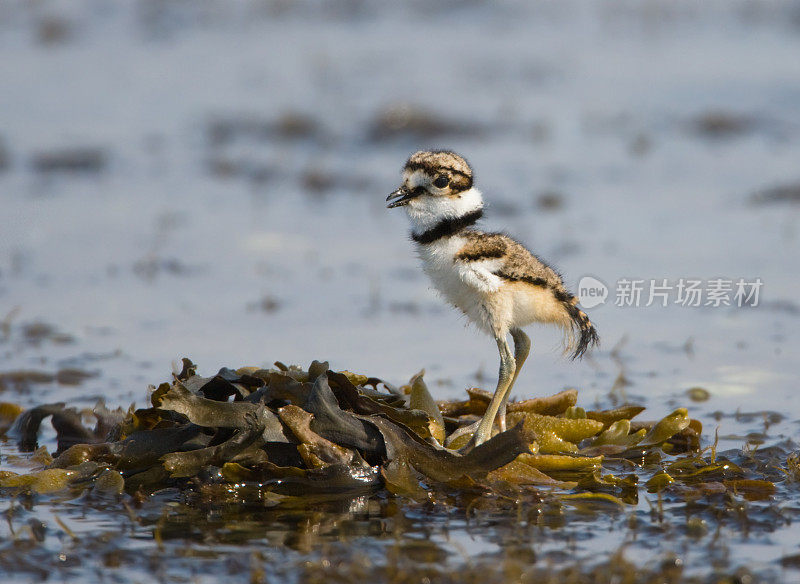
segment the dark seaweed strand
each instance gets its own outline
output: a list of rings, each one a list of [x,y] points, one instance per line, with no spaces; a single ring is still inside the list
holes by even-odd
[[[442,220],[432,228],[420,234],[411,233],[411,236],[414,241],[420,244],[429,244],[441,238],[453,235],[477,222],[483,215],[483,209],[478,209],[465,215],[455,218]]]
[[[577,306],[577,299],[571,294],[562,289],[549,286],[545,279],[523,275],[519,276],[513,275],[500,271],[495,275],[508,281],[521,281],[532,285],[550,289],[557,300],[562,303],[571,319],[574,327],[578,333],[578,341],[570,359],[582,358],[589,349],[599,345],[599,336],[588,315]]]

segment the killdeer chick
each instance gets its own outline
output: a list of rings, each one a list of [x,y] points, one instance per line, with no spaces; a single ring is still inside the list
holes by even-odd
[[[499,378],[495,392],[485,414],[474,431],[472,445],[481,444],[490,438],[496,419],[501,431],[505,431],[506,404],[511,390],[530,351],[531,341],[521,328],[535,322],[556,324],[565,331],[565,349],[573,359],[580,357],[600,339],[588,317],[577,305],[578,299],[567,291],[559,274],[515,240],[504,234],[483,232],[473,228],[484,212],[481,193],[474,187],[472,170],[464,158],[451,151],[420,151],[413,154],[404,165],[402,186],[387,197],[388,208],[404,207],[412,224],[411,237],[415,243],[425,271],[435,287],[445,299],[459,309],[482,330],[495,337],[500,355]],[[507,342],[508,333],[514,339],[514,353]]]

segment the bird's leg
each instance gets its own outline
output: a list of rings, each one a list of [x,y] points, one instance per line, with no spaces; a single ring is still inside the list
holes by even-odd
[[[477,446],[491,438],[494,422],[501,405],[505,398],[508,389],[514,376],[516,366],[515,360],[504,334],[496,336],[496,340],[500,355],[500,365],[498,382],[497,387],[484,415],[480,421],[473,437],[473,444]]]
[[[519,328],[512,328],[510,332],[513,339],[515,352],[514,356],[515,364],[515,370],[512,379],[505,392],[498,411],[497,420],[501,431],[506,431],[506,410],[508,399],[523,366],[529,354],[531,346],[530,338]]]

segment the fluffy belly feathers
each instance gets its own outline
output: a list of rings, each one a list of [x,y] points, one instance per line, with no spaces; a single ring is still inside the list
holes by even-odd
[[[437,291],[450,303],[459,309],[482,330],[490,334],[504,334],[510,327],[521,327],[536,322],[552,322],[563,325],[564,311],[549,289],[522,282],[508,282],[493,274],[501,268],[502,259],[490,259],[473,262],[453,261],[464,242],[458,237],[452,237],[432,244],[419,247],[419,254],[425,271]]]

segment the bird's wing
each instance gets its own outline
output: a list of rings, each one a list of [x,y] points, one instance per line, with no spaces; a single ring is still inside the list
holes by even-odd
[[[502,264],[502,260],[498,259],[488,259],[468,262],[459,262],[457,265],[458,273],[461,280],[468,285],[484,293],[489,293],[498,290],[503,283],[503,279],[494,273],[499,270]]]
[[[494,292],[503,284],[503,280],[497,274],[505,263],[505,256],[508,245],[504,238],[496,234],[488,234],[476,232],[467,234],[467,243],[456,253],[455,262],[460,279],[468,285],[484,293]]]

